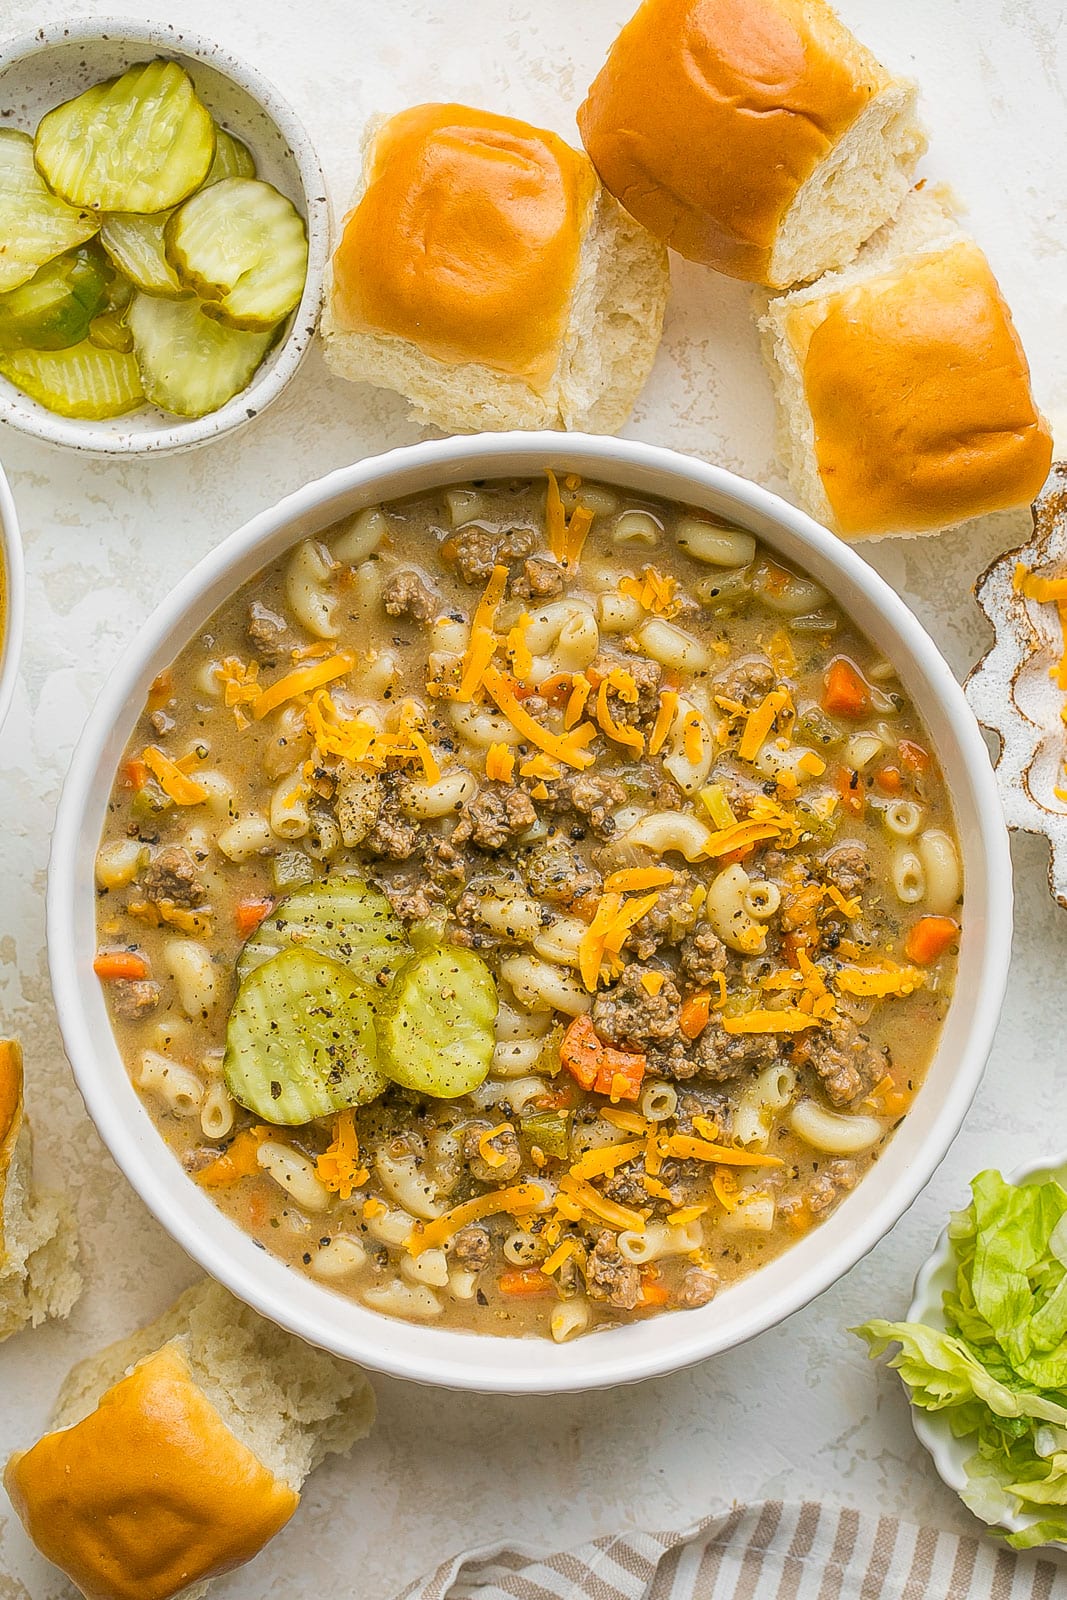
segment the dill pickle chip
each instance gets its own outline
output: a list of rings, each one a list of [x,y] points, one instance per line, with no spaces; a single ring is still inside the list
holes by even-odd
[[[30,280],[39,269],[56,256],[90,239],[97,231],[99,219],[87,211],[69,205],[50,191],[34,165],[34,146],[30,135],[5,127],[0,130],[0,292],[7,292]]]
[[[280,902],[246,943],[238,960],[237,973],[241,981],[253,969],[292,945],[312,949],[348,967],[356,978],[377,994],[382,993],[382,975],[396,970],[411,954],[404,932],[386,897],[359,879],[348,878],[301,888]]]
[[[104,305],[111,271],[101,252],[91,242],[46,263],[28,282],[0,296],[0,351],[62,349],[78,343],[85,338],[93,318]]]
[[[175,211],[165,228],[166,252],[180,279],[204,298],[206,313],[241,329],[263,329],[276,325],[298,305],[306,277],[308,249],[306,225],[290,201],[272,186],[257,179],[233,177],[202,189]]]
[[[103,349],[85,340],[63,350],[26,350],[0,355],[0,373],[34,400],[61,415],[77,419],[101,420],[128,412],[142,403],[145,397],[137,362],[132,354]]]
[[[181,298],[193,293],[180,282],[166,256],[163,237],[165,224],[174,211],[167,210],[154,214],[114,213],[103,218],[100,231],[100,241],[116,268],[125,275],[136,288],[146,293]]]
[[[132,66],[118,78],[96,85],[47,113],[37,128],[33,153],[38,171],[53,192],[74,205],[100,212],[157,212],[174,206],[203,184],[215,154],[215,125],[186,72],[174,62],[160,59]]]
[[[127,352],[133,352],[133,337],[122,313],[114,310],[107,310],[94,318],[89,324],[88,337],[91,343],[99,348]]]
[[[498,997],[495,982],[485,962],[472,952],[458,946],[442,945],[416,955],[400,970],[388,995],[378,1005],[379,1070],[403,1088],[441,1098],[454,1098],[469,1093],[486,1079],[493,1058]]]
[[[367,990],[347,968],[310,950],[291,947],[256,968],[242,981],[228,1022],[224,1077],[232,1097],[263,1120],[280,1125],[301,1125],[347,1107],[364,1104],[380,1096],[387,1084],[378,1070],[373,1008]]]
[[[197,417],[216,410],[246,387],[273,340],[273,333],[253,333],[225,326],[205,316],[202,304],[195,298],[173,300],[137,292],[126,314],[146,395],[157,406],[183,416]]]
[[[224,128],[216,124],[216,146],[215,155],[203,187],[209,186],[230,177],[254,178],[256,174],[255,160],[247,146]]]

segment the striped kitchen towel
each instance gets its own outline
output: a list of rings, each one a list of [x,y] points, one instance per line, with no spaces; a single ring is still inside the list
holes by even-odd
[[[599,1538],[572,1551],[546,1555],[506,1543],[456,1556],[407,1588],[399,1600],[1067,1600],[1067,1558],[1051,1551],[1017,1554],[981,1536],[961,1535],[843,1508],[767,1501],[716,1514],[685,1530],[666,1533],[628,1531]]]

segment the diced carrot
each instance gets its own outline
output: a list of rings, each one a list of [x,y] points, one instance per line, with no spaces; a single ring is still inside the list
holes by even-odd
[[[857,817],[863,816],[865,806],[865,792],[858,772],[843,765],[837,772],[837,786],[843,809]]]
[[[265,1127],[259,1126],[243,1129],[235,1136],[227,1150],[197,1174],[197,1181],[203,1187],[210,1188],[227,1187],[259,1171],[257,1155],[260,1146],[269,1135],[270,1130]]]
[[[560,1047],[560,1057],[562,1064],[583,1089],[590,1090],[594,1087],[604,1048],[587,1014],[575,1017],[568,1027]]]
[[[560,1082],[559,1087],[548,1090],[533,1101],[533,1106],[539,1111],[556,1111],[576,1109],[579,1103],[579,1086],[568,1078]]]
[[[153,679],[149,689],[146,704],[146,708],[150,711],[161,709],[173,697],[173,675],[170,669],[165,669]]]
[[[273,908],[274,902],[269,898],[249,898],[238,902],[234,912],[236,928],[239,935],[247,938],[269,914]]]
[[[121,950],[99,952],[93,963],[95,974],[104,981],[129,980],[138,980],[148,978],[150,968],[146,959],[135,951]]]
[[[858,719],[868,714],[873,706],[870,688],[857,667],[847,657],[838,656],[831,663],[826,673],[822,707],[828,714],[853,719]]]
[[[642,1054],[628,1054],[606,1046],[602,1051],[594,1085],[595,1092],[610,1096],[611,1101],[638,1100],[647,1066],[647,1058]]]
[[[905,941],[904,952],[908,960],[921,965],[929,965],[938,959],[958,937],[959,927],[955,920],[947,916],[927,915],[919,918],[910,929]]]
[[[639,1306],[643,1308],[650,1307],[657,1307],[666,1304],[669,1298],[669,1292],[666,1286],[659,1281],[658,1273],[654,1267],[643,1269],[641,1273],[641,1292]]]
[[[801,1205],[790,1211],[787,1217],[787,1224],[792,1231],[799,1233],[807,1231],[812,1225],[814,1220],[813,1215],[807,1204]]]
[[[146,764],[138,758],[132,758],[124,762],[120,770],[120,783],[123,788],[138,791],[143,790],[148,778],[148,769]]]
[[[898,795],[902,792],[903,782],[902,775],[898,767],[887,765],[879,769],[875,775],[875,781],[884,794]]]
[[[689,1040],[695,1040],[709,1023],[711,999],[710,991],[702,991],[689,997],[682,1006],[679,1018],[679,1024],[682,1034]]]
[[[924,747],[909,739],[901,739],[898,743],[898,754],[905,767],[914,775],[924,774],[930,765],[930,756]]]
[[[756,848],[755,843],[742,846],[735,850],[717,857],[716,862],[717,866],[722,868],[737,863],[743,862]]]
[[[549,1293],[554,1290],[553,1280],[539,1269],[530,1268],[505,1271],[498,1280],[498,1287],[503,1294],[515,1296],[534,1296]]]

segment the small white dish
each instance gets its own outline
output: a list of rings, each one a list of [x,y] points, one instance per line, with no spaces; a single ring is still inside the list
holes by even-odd
[[[56,817],[48,884],[48,947],[53,990],[66,1050],[90,1115],[128,1180],[175,1240],[209,1272],[262,1314],[313,1343],[371,1368],[421,1382],[485,1392],[552,1393],[613,1386],[681,1368],[735,1346],[783,1320],[837,1280],[883,1237],[924,1187],[958,1131],[982,1076],[1000,1011],[1010,957],[1013,894],[1008,839],[984,741],[950,669],[907,606],[855,551],[772,493],[723,469],[646,443],[578,434],[502,433],[430,441],[356,463],[308,485],[259,515],[205,557],[153,614],[107,681],[75,751]],[[743,526],[829,591],[896,669],[930,731],[955,808],[967,894],[957,985],[936,1053],[913,1109],[881,1154],[876,1168],[817,1230],[700,1309],[673,1312],[558,1345],[543,1339],[488,1337],[385,1318],[292,1271],[228,1219],[167,1151],[122,1062],[93,964],[96,942],[94,865],[115,772],[152,680],[240,585],[299,541],[370,505],[469,480],[540,476],[547,467],[700,507]]]
[[[998,737],[1000,750],[994,765],[1008,827],[1043,835],[1050,845],[1049,888],[1055,899],[1067,909],[1067,802],[1056,790],[1067,792],[1064,762],[1067,752],[1067,730],[1061,716],[1067,697],[1049,675],[1063,653],[1063,634],[1055,606],[1031,601],[1013,587],[1017,563],[1044,577],[1067,571],[1067,460],[1055,465],[1033,508],[1034,535],[1025,545],[999,556],[977,580],[975,595],[994,631],[994,643],[972,671],[964,691],[979,722]]]
[[[974,1437],[954,1438],[945,1412],[929,1412],[909,1404],[914,1432],[931,1456],[935,1468],[944,1483],[958,1494],[968,1487],[965,1465],[975,1452]],[[939,1237],[934,1249],[917,1274],[906,1320],[923,1323],[942,1332],[946,1327],[941,1296],[955,1285],[955,1270],[947,1227]],[[1007,1175],[1007,1180],[1015,1186],[1042,1182],[1052,1178],[1067,1185],[1067,1154],[1020,1167]],[[1013,1533],[1019,1532],[1040,1520],[1038,1515],[1006,1514],[989,1525]],[[1067,1551],[1067,1544],[1055,1541],[1040,1548],[1053,1548]]]
[[[23,635],[25,596],[24,566],[20,531],[14,500],[4,472],[0,467],[0,731],[9,711],[17,680]]]
[[[262,362],[248,387],[219,409],[198,419],[180,419],[150,406],[100,422],[59,417],[0,376],[0,419],[47,442],[96,455],[159,453],[191,448],[243,425],[273,401],[291,379],[309,347],[316,328],[329,243],[329,209],[323,172],[305,129],[279,93],[253,69],[226,50],[174,24],[97,17],[43,26],[30,35],[0,44],[0,100],[7,125],[32,134],[44,113],[102,80],[119,75],[132,64],[160,55],[176,61],[187,71],[212,115],[251,148],[260,175],[286,195],[306,219],[309,248],[307,276],[301,301],[289,321],[288,332]]]

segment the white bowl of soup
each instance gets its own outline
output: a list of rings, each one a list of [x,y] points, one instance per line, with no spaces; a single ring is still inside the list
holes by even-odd
[[[976,1091],[1000,1009],[1010,952],[1011,878],[1006,834],[983,740],[950,671],[909,610],[854,552],[774,495],[719,468],[631,440],[515,433],[423,443],[334,472],[257,517],[201,562],[154,614],[105,688],[76,751],[57,816],[48,895],[50,966],[66,1046],[89,1111],[122,1170],[164,1226],[202,1266],[270,1318],[339,1355],[418,1381],[504,1392],[550,1392],[631,1382],[723,1351],[775,1324],[840,1277],[892,1227],[942,1159]]]
[[[15,692],[22,644],[25,595],[25,580],[20,530],[14,500],[6,477],[0,468],[0,731],[5,721]]]

